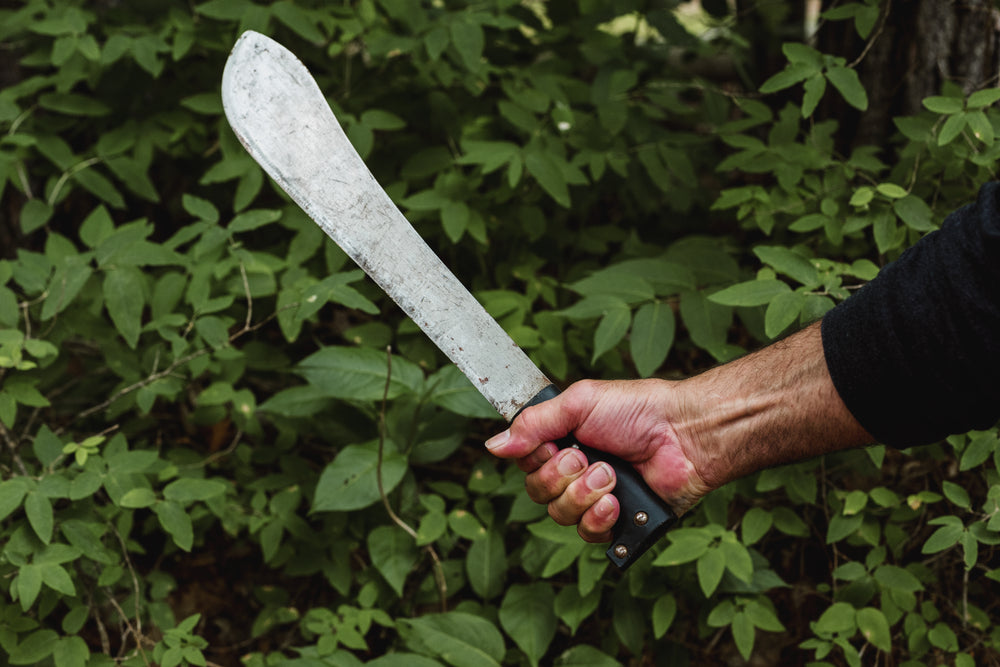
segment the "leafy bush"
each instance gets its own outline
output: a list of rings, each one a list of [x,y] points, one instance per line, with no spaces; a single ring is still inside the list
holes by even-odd
[[[873,448],[759,473],[712,493],[660,546],[622,577],[609,570],[601,546],[585,544],[525,498],[519,471],[490,459],[477,444],[502,426],[473,388],[300,211],[275,190],[234,138],[221,114],[219,79],[228,50],[244,28],[271,34],[298,54],[314,72],[359,151],[416,227],[529,354],[554,378],[686,376],[815,320],[975,193],[999,154],[997,90],[941,90],[919,115],[898,118],[886,145],[838,149],[838,122],[817,116],[819,101],[837,96],[864,110],[868,95],[845,58],[793,42],[782,47],[787,66],[762,81],[760,96],[699,74],[698,61],[726,57],[736,71],[755,71],[753,43],[770,38],[729,17],[676,11],[675,3],[410,2],[209,1],[195,5],[29,0],[0,13],[5,61],[0,76],[0,194],[5,245],[0,266],[0,587],[0,647],[11,665],[275,665],[704,664],[755,659],[772,664],[979,664],[998,658],[993,559],[1000,536],[997,432],[976,432],[906,453]],[[828,15],[871,33],[873,3],[851,3]],[[761,6],[755,30],[782,21]]]

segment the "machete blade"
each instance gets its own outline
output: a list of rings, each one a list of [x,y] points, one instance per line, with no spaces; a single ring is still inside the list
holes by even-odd
[[[223,73],[222,100],[229,123],[242,144],[274,181],[365,271],[440,348],[505,419],[511,422],[524,407],[551,398],[559,392],[425,243],[379,185],[346,136],[319,87],[304,65],[289,51],[271,39],[249,30],[237,40]],[[622,508],[608,557],[623,570],[653,544],[677,518],[648,487],[630,464],[598,451],[580,446],[590,461],[604,460],[614,468],[618,480],[614,492]],[[559,447],[578,446],[570,439],[565,439]]]

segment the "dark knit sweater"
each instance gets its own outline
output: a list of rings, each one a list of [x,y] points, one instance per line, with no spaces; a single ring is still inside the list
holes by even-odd
[[[878,441],[898,448],[935,442],[948,435],[992,426],[1000,417],[1000,182],[983,185],[976,202],[951,213],[940,230],[927,235],[854,295],[825,315],[822,325],[824,353],[836,389],[855,418]]]

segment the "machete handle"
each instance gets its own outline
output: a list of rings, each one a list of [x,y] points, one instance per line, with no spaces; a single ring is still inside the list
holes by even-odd
[[[570,435],[555,442],[560,449],[575,447],[584,453],[590,463],[601,460],[612,467],[616,476],[616,485],[612,493],[619,501],[620,511],[618,519],[612,529],[612,542],[606,553],[608,558],[620,571],[624,571],[664,535],[677,520],[677,516],[667,504],[652,491],[632,465],[618,457],[580,444]],[[556,397],[561,391],[554,385],[549,385],[524,405],[523,409]]]

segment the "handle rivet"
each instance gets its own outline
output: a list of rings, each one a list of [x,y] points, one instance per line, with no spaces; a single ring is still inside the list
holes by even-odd
[[[628,557],[629,551],[626,545],[620,544],[614,547],[614,552],[615,556],[620,559],[624,559]]]
[[[638,526],[644,526],[648,522],[649,518],[648,514],[643,511],[638,511],[634,516],[634,523]]]

